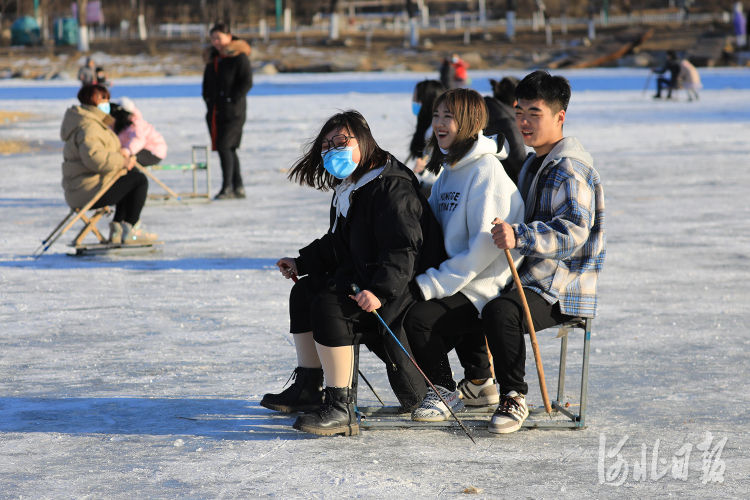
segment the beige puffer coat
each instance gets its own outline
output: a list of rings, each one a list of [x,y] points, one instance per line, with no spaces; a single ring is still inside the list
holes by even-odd
[[[65,192],[65,200],[71,208],[82,208],[102,187],[108,175],[123,167],[126,160],[119,152],[121,145],[117,135],[106,125],[113,122],[112,117],[91,104],[70,107],[66,112],[62,123],[60,135],[64,142],[62,170],[62,186]]]

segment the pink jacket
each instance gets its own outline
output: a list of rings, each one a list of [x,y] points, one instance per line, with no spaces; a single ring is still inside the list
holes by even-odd
[[[132,125],[118,134],[123,148],[128,148],[133,156],[143,149],[149,151],[154,155],[161,159],[165,158],[167,154],[167,145],[161,134],[156,131],[154,127],[142,118],[142,114],[137,108],[133,107],[131,111],[132,115]]]

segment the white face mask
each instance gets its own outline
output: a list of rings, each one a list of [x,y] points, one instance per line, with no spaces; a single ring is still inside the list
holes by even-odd
[[[439,148],[441,152],[445,155],[447,155],[449,152],[449,150],[447,149]]]

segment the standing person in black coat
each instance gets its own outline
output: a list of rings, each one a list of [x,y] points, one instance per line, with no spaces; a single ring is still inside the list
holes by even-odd
[[[239,159],[236,151],[240,145],[243,127],[246,120],[246,95],[252,87],[252,72],[249,57],[251,49],[248,43],[232,36],[226,23],[218,23],[210,30],[212,46],[203,53],[206,64],[203,81],[202,95],[207,107],[206,118],[212,141],[212,150],[219,152],[223,176],[222,189],[214,199],[246,198],[241,175]]]
[[[514,93],[519,80],[514,77],[505,77],[499,82],[490,78],[490,83],[493,90],[493,97],[485,96],[484,100],[488,108],[489,118],[487,126],[484,131],[484,136],[490,136],[498,134],[503,134],[509,145],[508,159],[500,160],[506,172],[514,183],[518,184],[518,175],[526,159],[527,155],[522,136],[516,124],[515,111],[514,107],[516,103]]]
[[[417,180],[409,169],[376,144],[366,120],[354,110],[336,114],[327,121],[304,155],[290,170],[289,178],[320,190],[334,189],[330,215],[330,229],[326,234],[299,251],[300,257],[279,259],[277,265],[285,277],[304,276],[293,286],[290,296],[290,330],[294,335],[298,364],[293,385],[280,394],[266,394],[260,405],[279,411],[313,411],[298,418],[294,425],[296,429],[320,435],[357,434],[359,430],[355,411],[358,347],[362,342],[385,362],[392,388],[403,408],[407,411],[420,403],[427,391],[424,379],[372,312],[376,310],[405,347],[409,348],[402,325],[403,318],[420,293],[409,284],[416,275],[441,262],[446,257],[439,224],[426,199],[420,194]],[[357,284],[362,291],[354,295],[350,284]]]

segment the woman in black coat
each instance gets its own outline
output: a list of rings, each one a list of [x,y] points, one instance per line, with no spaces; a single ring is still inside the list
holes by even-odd
[[[219,153],[223,175],[222,189],[215,199],[246,198],[241,176],[239,159],[236,150],[240,146],[242,131],[246,118],[246,95],[252,87],[252,74],[249,56],[251,49],[247,42],[235,38],[224,23],[217,23],[211,30],[211,46],[204,54],[206,65],[204,72],[202,94],[207,106],[206,118],[212,141],[212,149]]]
[[[293,427],[319,435],[358,434],[359,428],[355,412],[358,346],[363,343],[385,361],[392,389],[405,409],[415,407],[426,392],[425,382],[395,341],[383,328],[372,311],[376,310],[407,349],[406,337],[401,325],[406,313],[420,293],[409,284],[419,272],[446,259],[440,226],[425,198],[420,194],[417,180],[410,170],[377,145],[364,118],[356,110],[333,115],[326,123],[306,153],[290,171],[289,178],[321,190],[334,189],[329,232],[299,251],[299,258],[281,258],[277,264],[286,278],[306,275],[295,284],[290,295],[290,330],[294,335],[298,361],[295,383],[282,394],[266,394],[260,405],[280,411],[318,410],[299,417]],[[354,294],[351,284],[356,284],[362,291]]]

